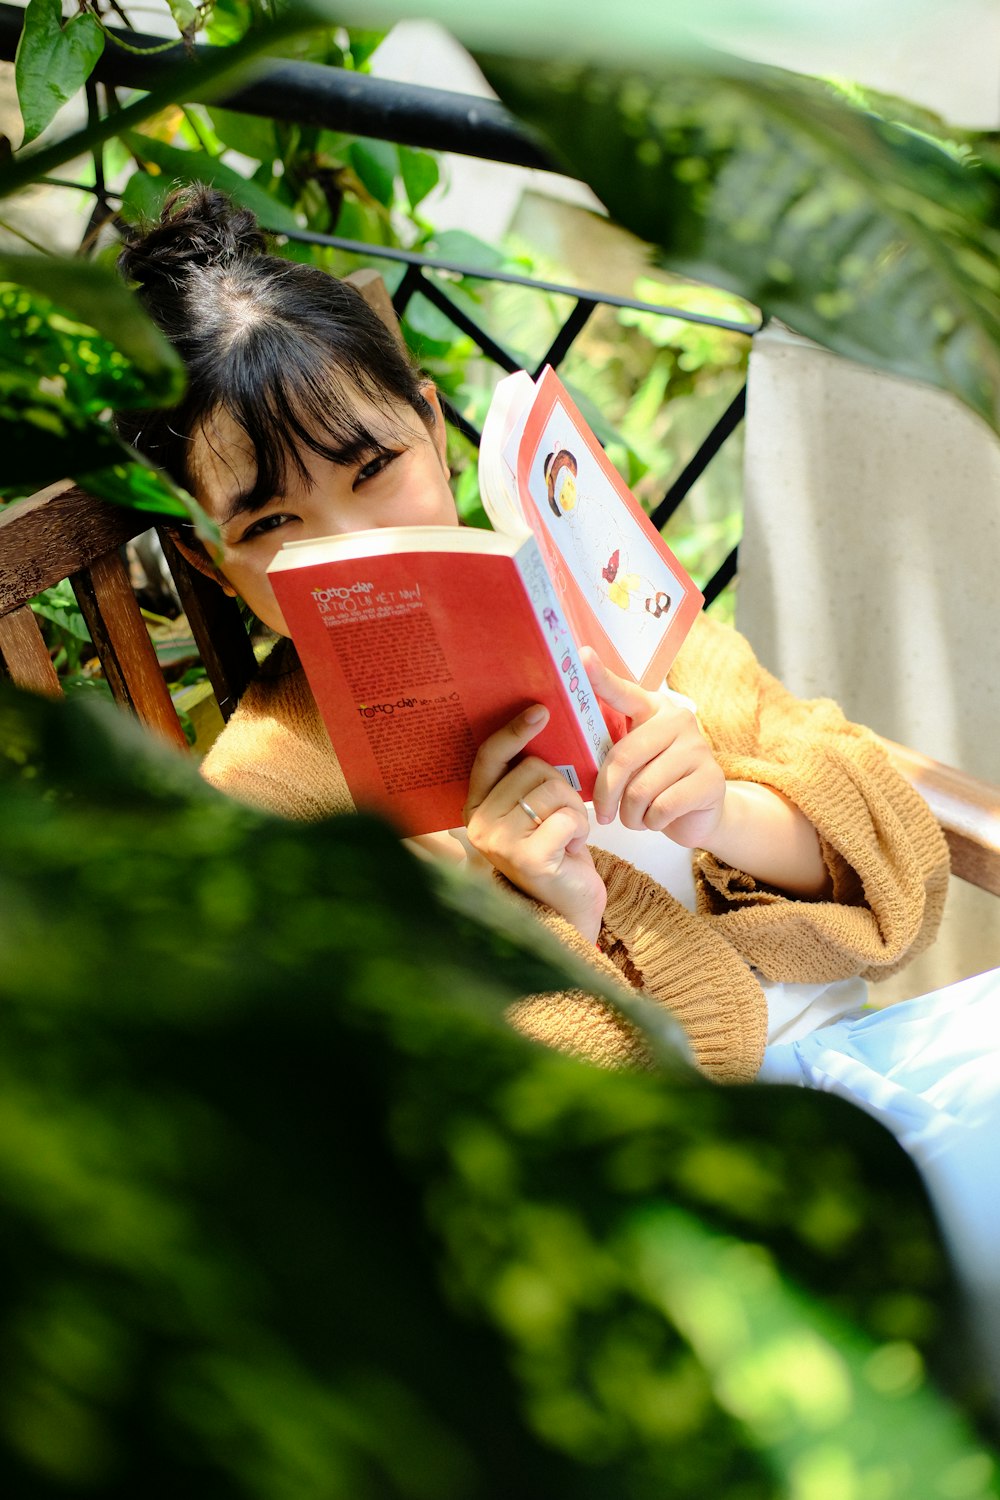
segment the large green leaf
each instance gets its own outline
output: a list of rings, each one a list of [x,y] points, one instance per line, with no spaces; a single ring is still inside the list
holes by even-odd
[[[174,404],[183,392],[186,377],[178,355],[114,272],[93,262],[44,256],[0,253],[0,284],[5,282],[28,288],[64,310],[80,323],[97,330],[142,373],[148,393],[148,404]]]
[[[837,352],[950,390],[1000,428],[1000,189],[989,172],[921,133],[890,123],[835,96],[817,81],[729,59],[651,74],[540,63],[531,68],[496,58],[485,61],[488,74],[508,104],[550,141],[570,172],[589,182],[618,221],[655,246],[668,267],[728,287]]]
[[[12,388],[8,379],[0,373],[0,450],[4,454],[3,472],[5,488],[26,494],[61,479],[72,479],[90,493],[113,502],[143,510],[177,516],[192,521],[201,537],[211,546],[218,542],[218,528],[208,519],[195,500],[158,471],[151,468],[106,425],[82,416],[66,398],[22,386]]]
[[[612,9],[578,0],[503,0],[502,4],[474,4],[464,0],[398,0],[322,0],[331,18],[342,24],[377,22],[382,27],[417,15],[438,21],[475,51],[495,51],[530,59],[553,58],[639,66],[700,52],[706,44],[728,36],[746,38],[750,44],[806,38],[843,42],[844,34],[862,30],[868,42],[881,35],[890,44],[904,26],[912,27],[920,17],[940,10],[940,0],[881,0],[876,7],[867,0],[842,0],[836,7],[816,0],[618,0]]]
[[[217,530],[190,496],[152,468],[116,436],[107,412],[176,401],[185,386],[180,360],[120,281],[104,268],[83,262],[62,262],[38,256],[0,256],[0,445],[4,488],[25,493],[60,479],[72,478],[94,493],[115,502],[191,519],[209,546],[217,542]],[[58,294],[59,306],[49,299]]]
[[[684,1067],[617,1075],[555,1055],[512,1034],[501,1016],[516,995],[578,982],[563,953],[486,885],[443,888],[383,827],[356,816],[303,827],[255,814],[207,789],[189,762],[148,742],[122,715],[0,692],[0,1353],[0,1480],[6,1493],[42,1500],[183,1495],[195,1500],[648,1500],[831,1494],[897,1500],[984,1500],[997,1494],[991,1455],[927,1371],[943,1350],[957,1395],[972,1368],[949,1302],[939,1241],[912,1167],[886,1132],[839,1100],[801,1090],[715,1088]]]
[[[260,162],[269,162],[280,154],[274,124],[271,120],[212,106],[207,112],[213,129],[219,140],[229,147]]]
[[[104,49],[104,34],[94,15],[78,14],[62,24],[62,0],[28,0],[15,59],[15,80],[24,129],[22,145],[32,142],[50,122],[58,110],[83,86]]]
[[[266,228],[276,231],[298,229],[299,222],[291,210],[237,171],[206,152],[175,147],[139,132],[125,132],[123,139],[140,160],[152,163],[159,168],[164,180],[174,186],[181,183],[204,182],[225,191],[237,202],[252,211]]]

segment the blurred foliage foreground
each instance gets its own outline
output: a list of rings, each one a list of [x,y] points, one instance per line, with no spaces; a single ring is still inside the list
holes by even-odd
[[[975,1500],[997,1494],[995,1462],[982,1439],[981,1383],[961,1339],[939,1240],[911,1164],[874,1122],[837,1100],[796,1090],[717,1089],[697,1077],[664,1037],[649,1073],[613,1075],[535,1047],[505,1028],[502,1008],[519,993],[567,985],[566,962],[488,890],[459,888],[409,856],[384,827],[359,817],[300,827],[261,817],[220,798],[101,703],[50,704],[5,691],[0,696],[0,1479],[4,1495],[287,1500],[675,1497]]]

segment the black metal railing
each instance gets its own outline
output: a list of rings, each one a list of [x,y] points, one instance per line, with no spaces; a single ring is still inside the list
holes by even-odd
[[[557,170],[557,165],[540,144],[496,101],[404,84],[306,62],[271,62],[260,68],[254,81],[215,99],[218,104],[245,113],[517,165]],[[549,363],[558,370],[598,306],[630,309],[752,336],[759,326],[534,278],[510,271],[471,266],[396,247],[374,245],[316,232],[281,230],[287,238],[405,267],[392,299],[400,317],[416,294],[425,297],[490,360],[509,373],[521,363],[447,293],[447,283],[456,276],[522,287],[571,299],[572,305],[533,373]],[[179,47],[149,53],[107,48],[94,73],[88,98],[91,114],[96,107],[92,83],[151,89],[184,61],[186,78],[196,79],[199,59],[213,49],[200,47],[187,51]],[[699,446],[650,513],[653,524],[662,530],[743,419],[746,400],[745,385],[703,438]],[[13,58],[20,32],[23,11],[0,3],[0,57]],[[119,197],[105,185],[99,161],[95,184],[60,180],[60,185],[79,188],[95,197],[94,225]],[[710,605],[737,574],[738,546],[701,586]],[[450,406],[447,416],[476,445],[480,435],[462,413]],[[162,39],[122,31],[131,48],[162,48]]]

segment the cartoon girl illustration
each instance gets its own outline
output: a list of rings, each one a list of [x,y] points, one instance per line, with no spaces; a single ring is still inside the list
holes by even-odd
[[[544,461],[543,470],[549,504],[554,515],[559,518],[574,511],[577,503],[577,486],[578,464],[573,454],[568,449],[560,449],[549,454]]]

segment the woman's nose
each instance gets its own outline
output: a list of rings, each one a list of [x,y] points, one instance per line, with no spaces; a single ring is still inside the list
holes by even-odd
[[[318,496],[316,502],[311,508],[309,531],[310,535],[316,537],[341,534],[358,529],[363,524],[358,517],[358,506],[347,503],[342,497],[328,493]]]

